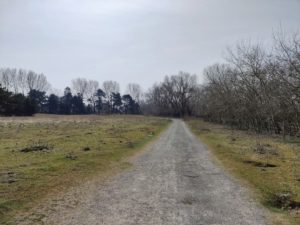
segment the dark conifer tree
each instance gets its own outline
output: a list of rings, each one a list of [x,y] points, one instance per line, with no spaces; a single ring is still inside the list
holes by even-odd
[[[48,98],[47,107],[48,109],[48,113],[52,114],[56,114],[59,113],[59,97],[54,94],[51,94]]]
[[[122,99],[120,93],[112,93],[113,107],[113,113],[121,113],[122,109],[121,110],[122,103]]]

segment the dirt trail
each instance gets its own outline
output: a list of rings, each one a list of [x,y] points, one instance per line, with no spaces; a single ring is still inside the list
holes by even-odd
[[[133,168],[115,177],[103,185],[90,185],[83,201],[74,208],[64,208],[43,219],[44,224],[69,225],[158,225],[265,225],[264,210],[259,207],[247,196],[247,191],[218,166],[212,162],[210,154],[206,149],[188,129],[183,121],[175,120],[170,127],[154,144],[149,147],[148,151],[137,159]]]

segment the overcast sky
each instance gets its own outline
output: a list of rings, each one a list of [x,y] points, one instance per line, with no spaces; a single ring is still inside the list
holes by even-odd
[[[247,39],[257,40],[266,42],[270,41],[273,30],[281,26],[286,30],[295,31],[300,29],[300,0],[83,0],[0,0],[0,67],[11,67],[31,69],[37,72],[43,72],[54,87],[62,89],[71,83],[72,78],[84,77],[102,82],[106,80],[114,80],[119,82],[123,90],[128,82],[135,82],[140,84],[145,88],[150,87],[154,82],[162,80],[166,74],[174,74],[181,70],[199,75],[200,81],[203,68],[221,59],[225,49],[240,40]]]

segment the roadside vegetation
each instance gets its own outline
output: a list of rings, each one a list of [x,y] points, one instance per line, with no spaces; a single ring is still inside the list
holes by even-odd
[[[300,139],[295,137],[287,137],[284,139],[278,136],[273,136],[238,130],[225,126],[206,122],[198,119],[187,119],[187,123],[195,134],[206,144],[220,162],[231,172],[246,182],[256,193],[261,203],[272,211],[273,220],[274,224],[300,224],[300,210],[299,212],[300,203]]]
[[[0,223],[5,224],[19,212],[29,210],[36,203],[51,194],[65,190],[70,187],[94,176],[108,175],[114,171],[126,168],[131,165],[123,159],[132,155],[146,143],[159,134],[168,124],[170,120],[158,118],[137,116],[60,116],[39,115],[35,117],[0,118],[0,213]]]

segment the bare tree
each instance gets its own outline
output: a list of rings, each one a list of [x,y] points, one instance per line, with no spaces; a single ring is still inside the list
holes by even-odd
[[[120,93],[120,87],[118,83],[114,81],[106,81],[104,82],[103,83],[103,89],[106,94],[107,104],[108,102],[109,111],[112,112],[113,108],[113,94],[116,93]]]
[[[23,69],[19,69],[18,74],[17,81],[19,88],[20,93],[24,94],[23,95],[29,91],[26,84],[27,76],[27,71]]]
[[[157,112],[157,114],[164,115],[170,115],[183,117],[184,116],[192,113],[192,98],[194,93],[197,89],[198,85],[197,83],[197,79],[196,75],[190,75],[189,73],[181,72],[178,75],[166,76],[163,82],[159,84],[154,85],[153,87],[147,95],[147,102],[153,106]]]
[[[1,82],[2,86],[9,90],[11,90],[12,83],[11,80],[11,69],[7,68],[3,68],[2,70],[1,68],[0,84]]]
[[[46,91],[50,88],[50,84],[48,82],[46,77],[42,74],[38,74],[32,71],[27,72],[22,69],[18,69],[20,70],[7,68],[5,69],[1,69],[0,74],[0,81],[4,87],[5,87],[9,90],[15,93],[19,93],[25,94],[34,89],[37,90],[42,91]]]
[[[48,81],[47,80],[46,76],[43,74],[39,74],[38,73],[37,78],[35,89],[37,90],[44,91],[48,91],[50,87],[50,85]]]
[[[99,82],[94,80],[88,80],[87,84],[86,95],[86,99],[92,104],[94,112],[95,112],[95,107],[97,98],[96,95],[97,91],[99,88]]]
[[[18,69],[10,69],[10,88],[12,92],[17,93],[18,93],[19,89],[18,77],[17,70]]]
[[[140,103],[142,95],[142,89],[140,85],[135,83],[130,83],[127,85],[126,92],[127,94],[131,95],[131,96],[136,102]]]
[[[110,94],[114,92],[114,93],[118,93],[120,92],[120,88],[119,84],[115,81],[106,81],[104,82],[103,83],[103,90],[104,90],[106,94]]]
[[[275,37],[274,48],[268,51],[259,44],[240,44],[236,47],[230,50],[227,59],[228,64],[224,65],[217,64],[209,67],[204,71],[206,82],[200,91],[199,114],[208,120],[229,124],[242,129],[250,129],[259,132],[265,131],[285,135],[287,134],[294,135],[300,131],[300,96],[299,92],[300,86],[300,37],[296,34],[287,37],[280,35]]]
[[[78,78],[73,80],[72,81],[72,89],[75,93],[76,94],[80,94],[83,99],[86,95],[87,90],[88,86],[88,81],[84,78]]]
[[[49,90],[50,86],[50,85],[47,80],[47,79],[44,74],[38,74],[32,71],[28,71],[26,79],[27,88],[29,91],[34,90],[45,91]]]
[[[36,73],[32,71],[28,71],[26,80],[27,86],[27,87],[29,91],[35,89],[35,84],[37,79],[37,75]]]

